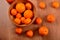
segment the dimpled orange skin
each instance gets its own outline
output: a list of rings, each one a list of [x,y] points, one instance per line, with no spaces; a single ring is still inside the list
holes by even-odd
[[[26,10],[24,13],[24,17],[27,18],[32,18],[33,16],[33,12],[30,10]]]
[[[15,18],[14,21],[16,24],[21,24],[21,20],[19,18]]]
[[[15,31],[17,34],[22,34],[22,28],[16,28]]]
[[[16,9],[12,9],[11,12],[11,13],[13,16],[17,14],[17,10]]]
[[[21,22],[24,23],[25,19],[24,17],[21,17]]]
[[[52,7],[57,8],[59,8],[59,2],[52,2]]]
[[[55,22],[55,16],[53,14],[49,14],[47,17],[47,21],[50,22]]]
[[[25,7],[24,3],[17,3],[16,5],[16,9],[19,13],[23,13],[25,11]]]
[[[42,19],[38,17],[37,16],[36,21],[37,24],[41,24],[42,23]]]
[[[26,32],[26,35],[29,37],[33,37],[33,32],[34,31],[30,30]]]
[[[16,18],[21,18],[23,16],[19,13],[17,13]]]
[[[24,22],[25,24],[29,24],[31,21],[31,19],[29,18],[25,19]]]
[[[30,3],[26,3],[26,8],[28,9],[32,9],[32,4]]]
[[[46,4],[44,2],[40,2],[39,5],[40,8],[44,9],[46,6]]]
[[[45,26],[43,26],[39,28],[39,34],[43,36],[49,35],[48,34],[48,28]]]

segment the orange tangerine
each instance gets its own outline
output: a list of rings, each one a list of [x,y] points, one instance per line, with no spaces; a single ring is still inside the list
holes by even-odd
[[[16,24],[21,24],[21,20],[19,18],[15,18],[14,21]]]
[[[43,36],[46,35],[48,35],[48,28],[45,26],[43,26],[39,28],[39,34]]]
[[[44,9],[46,6],[46,4],[44,2],[40,2],[39,5],[40,8]]]
[[[12,9],[11,12],[12,15],[16,15],[17,14],[17,10],[16,9]]]
[[[22,28],[16,28],[15,31],[17,34],[21,34],[22,32]]]
[[[50,22],[54,22],[55,20],[55,16],[53,14],[49,14],[47,17],[47,21]]]
[[[17,3],[16,5],[16,9],[19,13],[23,13],[25,11],[25,7],[24,3]]]
[[[26,35],[29,37],[33,37],[33,32],[34,31],[30,30],[26,32]]]
[[[14,0],[6,0],[7,2],[11,4],[12,2],[13,4]]]
[[[57,1],[53,2],[52,3],[52,7],[57,8],[59,8],[59,2],[55,2]]]
[[[37,19],[36,17],[36,22],[37,24],[41,24],[42,23],[42,19],[38,17]]]
[[[24,23],[25,19],[24,17],[21,17],[21,22]]]
[[[22,17],[20,13],[17,13],[16,18],[21,18]]]
[[[29,24],[31,21],[31,19],[29,18],[25,19],[24,22],[25,24]]]
[[[28,9],[32,9],[32,4],[30,3],[26,3],[26,8]]]
[[[32,18],[33,16],[33,12],[30,10],[26,10],[24,13],[24,17],[27,18]]]

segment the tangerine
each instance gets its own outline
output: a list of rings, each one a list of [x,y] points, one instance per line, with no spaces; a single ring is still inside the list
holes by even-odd
[[[40,2],[39,5],[40,8],[44,9],[46,6],[46,4],[44,2]]]
[[[27,18],[32,18],[33,16],[33,12],[30,10],[26,10],[24,13],[24,17]]]
[[[36,22],[37,24],[41,24],[42,23],[42,19],[38,17],[37,19],[36,17]]]
[[[43,26],[39,28],[39,34],[43,36],[46,35],[48,35],[48,28],[45,26]]]
[[[16,9],[19,13],[23,13],[25,11],[25,7],[24,3],[17,3],[16,5]]]
[[[15,32],[18,34],[21,34],[22,32],[22,28],[16,28]]]
[[[26,8],[28,9],[32,9],[32,4],[30,3],[26,3]]]
[[[17,13],[16,18],[21,18],[22,17],[20,13]]]
[[[31,21],[31,19],[29,18],[25,19],[24,22],[25,24],[29,24]]]
[[[26,32],[26,35],[29,37],[33,37],[33,32],[34,31],[30,30]]]
[[[14,21],[16,24],[21,24],[21,20],[19,18],[15,18]]]
[[[57,8],[59,8],[59,2],[55,2],[57,1],[53,2],[52,3],[52,7]]]
[[[50,22],[54,22],[55,20],[55,16],[53,14],[49,14],[47,17],[47,21]]]
[[[17,10],[16,9],[12,9],[11,12],[11,13],[13,16],[17,14]]]

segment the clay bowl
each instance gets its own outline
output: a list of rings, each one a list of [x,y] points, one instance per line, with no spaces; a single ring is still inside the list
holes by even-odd
[[[9,17],[10,19],[13,23],[14,24],[17,26],[22,27],[30,25],[35,21],[36,17],[36,9],[34,5],[29,1],[16,1],[12,3],[9,9]],[[30,23],[26,25],[27,24],[20,24],[20,25],[15,23],[13,20],[15,18],[12,16],[10,11],[12,11],[10,10],[14,8],[14,6],[19,2],[24,2],[22,3],[30,2],[33,6],[33,11],[34,15],[31,22]]]

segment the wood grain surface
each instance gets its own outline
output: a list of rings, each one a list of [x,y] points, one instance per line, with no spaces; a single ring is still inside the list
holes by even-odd
[[[15,32],[15,30],[16,26],[12,24],[11,19],[10,21],[8,13],[9,7],[10,5],[4,0],[0,0],[0,40],[60,40],[60,8],[56,9],[52,8],[51,6],[51,2],[56,1],[58,1],[60,4],[60,0],[30,0],[35,6],[37,10],[37,16],[41,17],[42,19],[43,17],[43,25],[46,25],[49,29],[49,34],[48,35],[43,37],[39,35],[38,36],[37,30],[35,33],[33,37],[31,38],[26,37],[25,33],[24,33],[21,35],[17,35]],[[56,21],[53,23],[49,23],[45,21],[47,20],[45,20],[47,15],[49,14],[54,14],[56,18]],[[39,6],[39,2],[40,2],[43,1],[46,3],[47,7],[44,9],[40,9]],[[35,27],[36,29],[37,25],[32,25],[28,27]],[[39,24],[38,26],[40,26]],[[27,28],[26,27],[26,29],[27,29]],[[25,30],[25,29],[24,28],[24,30]]]

